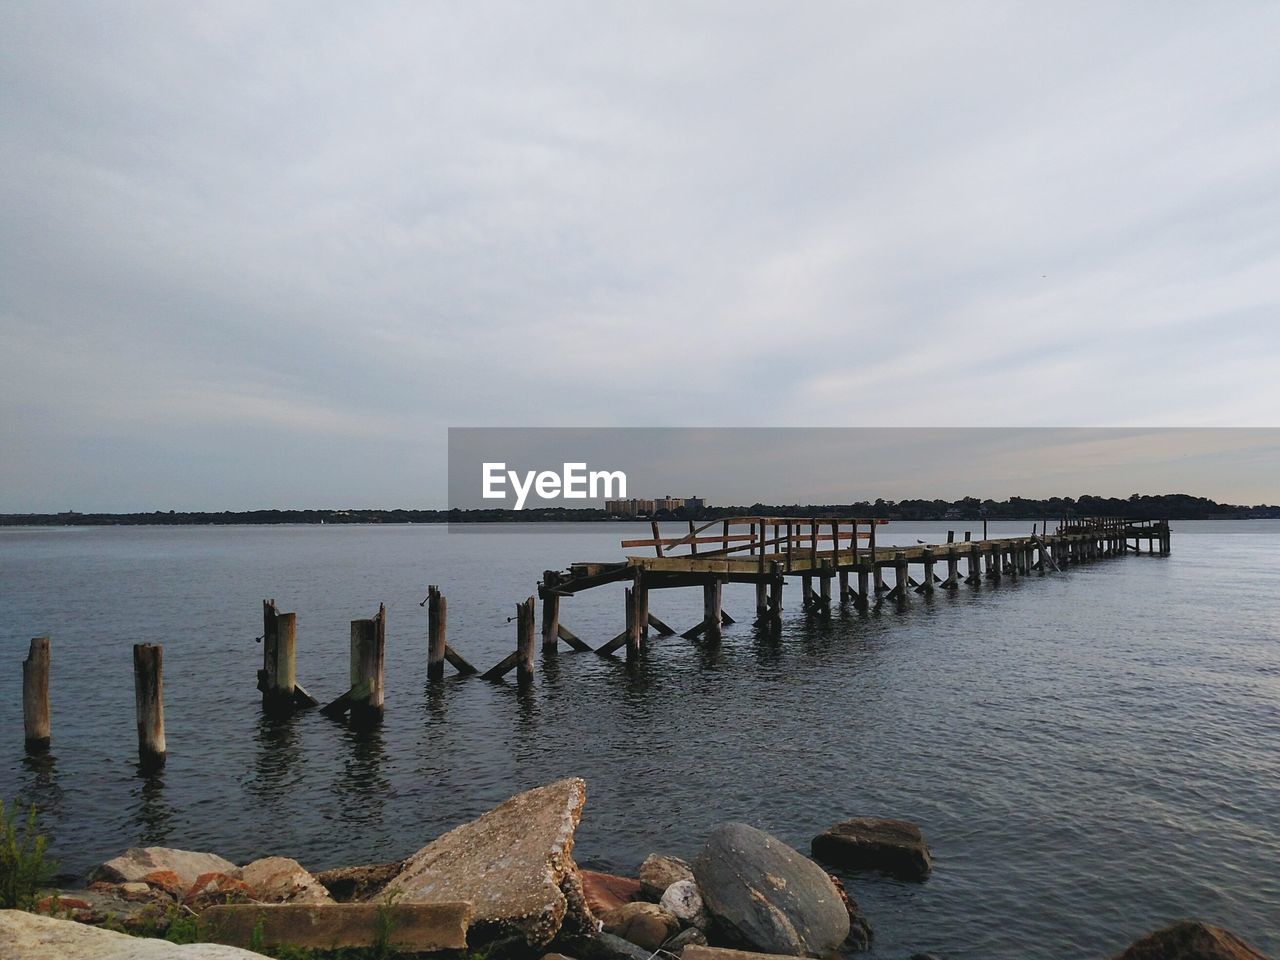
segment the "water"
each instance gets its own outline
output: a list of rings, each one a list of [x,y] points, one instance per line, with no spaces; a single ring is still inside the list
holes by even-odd
[[[533,689],[453,677],[435,690],[425,684],[425,594],[430,581],[448,595],[451,643],[484,670],[512,649],[514,608],[546,568],[621,556],[616,542],[641,527],[603,524],[451,534],[441,527],[257,527],[0,529],[0,727],[9,743],[0,756],[0,796],[38,802],[62,871],[76,872],[139,842],[214,850],[238,862],[280,852],[316,869],[400,857],[521,789],[573,773],[588,779],[588,799],[575,850],[580,864],[628,873],[652,850],[690,856],[713,825],[729,819],[758,824],[805,852],[812,836],[834,821],[860,814],[906,817],[923,825],[935,857],[935,874],[923,885],[855,875],[846,879],[876,928],[876,958],[902,958],[920,949],[955,958],[1102,957],[1175,917],[1196,916],[1230,927],[1269,953],[1280,949],[1280,600],[1280,522],[1175,523],[1171,557],[1132,556],[917,601],[906,614],[838,612],[827,622],[805,620],[791,584],[781,640],[764,640],[750,625],[753,589],[729,585],[724,608],[739,619],[716,648],[671,637],[652,641],[645,661],[631,674],[620,661],[566,652],[540,666]],[[255,686],[263,596],[299,613],[299,681],[324,702],[346,689],[348,622],[387,604],[387,715],[379,732],[360,737],[312,712],[280,724],[262,722]],[[163,642],[169,763],[160,778],[144,779],[136,771],[130,645]],[[53,753],[36,763],[21,756],[20,667],[30,635],[53,635]],[[562,621],[595,645],[622,629],[622,587],[615,584],[563,602]],[[651,610],[681,630],[701,618],[700,590],[655,591]],[[944,540],[947,523],[884,526],[881,543]],[[1024,533],[1029,523],[992,525],[992,533]]]

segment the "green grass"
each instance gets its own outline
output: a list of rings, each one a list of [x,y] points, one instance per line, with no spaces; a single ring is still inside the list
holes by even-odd
[[[19,822],[16,803],[7,805],[0,800],[0,908],[32,909],[43,885],[53,873],[53,864],[45,860],[46,838],[36,830],[37,811],[33,804],[23,824]]]

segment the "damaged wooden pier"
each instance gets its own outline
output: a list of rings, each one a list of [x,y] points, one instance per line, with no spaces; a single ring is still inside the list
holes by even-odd
[[[686,536],[664,537],[655,522],[650,538],[621,541],[623,549],[652,548],[653,555],[630,555],[621,561],[575,563],[566,571],[547,571],[538,589],[543,603],[544,647],[553,647],[563,637],[579,650],[586,645],[560,624],[560,600],[609,583],[627,582],[625,630],[596,650],[608,654],[625,647],[628,659],[635,659],[651,627],[666,636],[676,632],[649,612],[649,591],[683,587],[703,588],[703,619],[680,635],[689,638],[718,633],[722,626],[735,621],[721,608],[722,587],[727,583],[755,584],[755,624],[776,630],[781,625],[785,579],[800,579],[803,610],[814,615],[831,611],[836,584],[838,600],[863,611],[890,601],[905,607],[913,595],[958,590],[960,586],[1062,570],[1066,566],[1140,550],[1145,540],[1148,553],[1169,553],[1170,544],[1168,521],[1093,518],[1062,520],[1052,534],[1034,524],[1027,536],[973,540],[967,531],[959,542],[952,531],[946,543],[877,547],[876,529],[888,521],[863,518],[824,518],[748,516],[689,526]]]

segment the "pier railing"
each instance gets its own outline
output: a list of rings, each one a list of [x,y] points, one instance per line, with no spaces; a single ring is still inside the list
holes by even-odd
[[[820,552],[856,549],[859,541],[866,541],[874,548],[876,526],[889,523],[884,519],[744,516],[711,521],[697,526],[690,520],[688,534],[681,536],[663,536],[656,521],[651,523],[652,537],[620,541],[623,548],[653,547],[656,557],[691,556],[707,558],[743,555],[755,557],[805,555],[817,556]]]

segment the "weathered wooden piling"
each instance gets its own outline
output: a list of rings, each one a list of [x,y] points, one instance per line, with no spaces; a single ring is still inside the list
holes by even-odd
[[[899,604],[905,605],[909,602],[910,582],[908,563],[905,552],[897,550],[894,554],[895,580],[896,585],[893,591]]]
[[[348,714],[354,726],[370,726],[382,718],[384,710],[384,667],[386,614],[384,605],[380,604],[377,614],[371,619],[352,620],[350,626],[349,690],[322,708],[322,714],[334,719],[339,719]]]
[[[164,765],[167,751],[164,721],[163,690],[163,649],[161,645],[143,643],[133,645],[133,660],[135,695],[135,709],[140,765],[146,769],[155,769]]]
[[[857,609],[864,611],[868,609],[870,601],[870,593],[869,589],[870,573],[869,569],[865,565],[859,567],[857,572],[858,580],[858,595],[855,601],[855,605]]]
[[[25,748],[31,754],[43,753],[48,750],[51,740],[51,717],[49,697],[49,686],[51,655],[49,636],[31,638],[27,657],[23,663],[23,709]]]
[[[771,627],[780,628],[782,620],[783,604],[783,595],[785,579],[780,562],[775,561],[770,563],[769,597],[770,617]]]
[[[263,708],[275,712],[286,712],[291,709],[296,678],[296,615],[292,613],[280,614],[273,599],[263,601],[263,667],[259,674],[259,688],[262,693]]]
[[[936,558],[934,552],[930,549],[926,547],[921,554],[924,568],[923,577],[918,591],[926,594],[930,594],[934,592]]]
[[[542,647],[545,652],[553,652],[558,649],[559,639],[559,617],[560,595],[556,589],[561,576],[559,571],[547,570],[543,575],[542,607],[541,620]]]
[[[624,590],[625,603],[626,661],[634,662],[640,659],[642,647],[642,629],[639,611],[639,599],[634,587],[629,587]]]
[[[517,679],[520,684],[532,682],[534,675],[535,623],[535,599],[531,596],[517,606],[516,614],[517,632]]]
[[[428,618],[428,680],[438,681],[443,679],[447,645],[447,601],[437,585],[429,585],[427,602]]]
[[[946,589],[953,590],[958,589],[959,581],[959,555],[957,549],[953,547],[947,550],[947,561],[948,575],[946,580],[942,586]]]
[[[722,610],[722,582],[718,577],[710,580],[703,585],[704,601],[704,615],[705,633],[719,635],[723,621]]]

